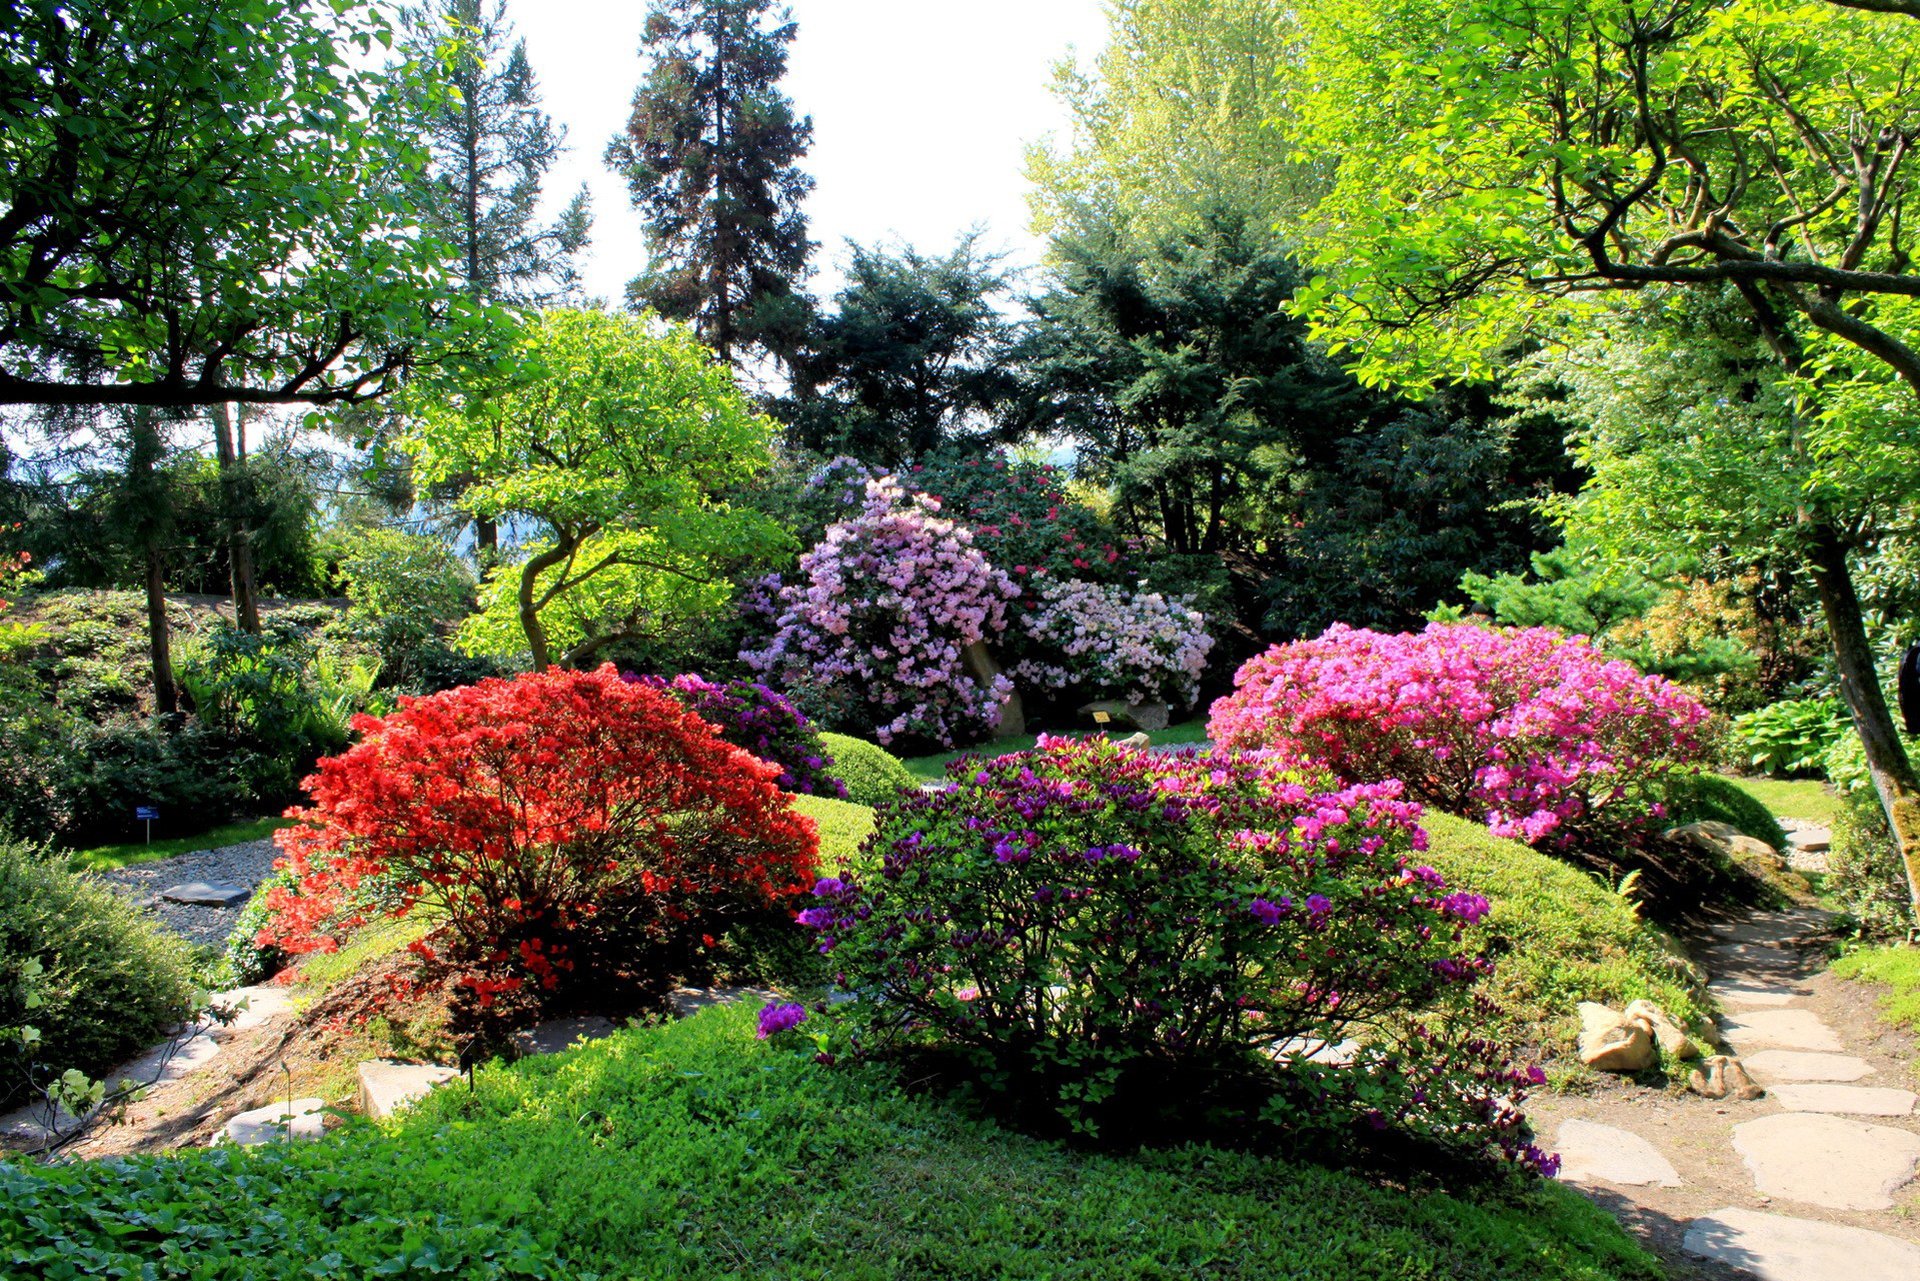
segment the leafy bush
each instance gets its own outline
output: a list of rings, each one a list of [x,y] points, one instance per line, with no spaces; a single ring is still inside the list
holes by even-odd
[[[623,681],[610,665],[590,674],[552,670],[407,700],[383,720],[361,719],[361,739],[345,753],[323,761],[309,783],[314,804],[276,837],[300,880],[296,888],[271,894],[273,921],[263,938],[294,954],[331,948],[364,914],[354,896],[369,878],[387,878],[395,916],[424,904],[444,926],[438,935],[478,1008],[531,982],[549,992],[573,974],[601,989],[622,981],[657,985],[664,965],[733,914],[770,907],[802,886],[815,863],[816,841],[773,782],[779,770],[722,741],[705,722],[660,691]]]
[[[919,789],[919,781],[901,761],[883,748],[860,739],[829,732],[821,735],[823,744],[832,755],[834,776],[844,785],[846,799],[861,805],[876,808],[893,802],[902,790],[913,791]]]
[[[775,781],[783,790],[798,794],[815,794],[844,799],[847,788],[832,774],[834,762],[811,723],[787,697],[759,682],[733,681],[721,686],[690,673],[667,682],[663,678],[631,676],[624,678],[669,692],[719,732],[722,739],[781,769]]]
[[[275,891],[288,892],[297,888],[299,878],[291,866],[279,866],[258,884],[248,902],[237,915],[223,954],[224,977],[236,985],[256,984],[278,973],[291,959],[286,952],[270,941],[262,941],[262,935],[270,935],[273,913],[272,902]]]
[[[1743,765],[1774,777],[1799,777],[1823,772],[1827,753],[1848,734],[1847,724],[1838,700],[1829,697],[1780,701],[1733,719],[1731,723],[1731,748]]]
[[[1413,799],[1487,823],[1496,834],[1557,847],[1602,851],[1641,842],[1658,819],[1656,788],[1672,771],[1701,757],[1708,711],[1672,684],[1601,656],[1586,640],[1543,628],[1503,630],[1436,622],[1417,634],[1384,635],[1337,625],[1316,639],[1276,647],[1245,665],[1235,677],[1235,693],[1214,703],[1208,729],[1217,744],[1235,750],[1275,749],[1294,763],[1321,763],[1349,781],[1402,779]]]
[[[338,571],[350,602],[348,619],[351,626],[379,655],[381,685],[414,693],[433,692],[496,674],[488,663],[456,652],[445,637],[474,608],[478,584],[462,558],[441,538],[377,528],[358,531],[341,558]]]
[[[813,820],[817,828],[820,861],[823,866],[840,864],[855,859],[875,827],[874,810],[866,805],[820,796],[801,796],[794,799],[795,812]]]
[[[1869,787],[1845,794],[1841,814],[1833,826],[1829,858],[1830,874],[1823,888],[1874,937],[1901,937],[1916,924],[1905,870],[1878,794]]]
[[[188,1015],[194,1002],[190,951],[182,940],[154,925],[133,903],[87,875],[74,873],[44,851],[18,841],[0,841],[0,1029],[30,1024],[41,1033],[35,1059],[59,1072],[70,1068],[97,1077],[153,1043]],[[18,978],[31,961],[41,966],[39,988],[45,1002],[28,1012]],[[22,1083],[10,1075],[0,1076],[0,1104],[5,1103]]]
[[[765,648],[740,655],[752,670],[774,678],[811,714],[828,725],[870,734],[886,745],[901,737],[946,745],[978,739],[992,728],[1013,685],[1002,675],[985,684],[970,675],[962,658],[968,647],[999,635],[1007,626],[1007,606],[1019,589],[974,546],[970,533],[938,515],[936,508],[888,481],[873,481],[859,515],[829,527],[823,542],[800,558],[801,580],[780,589],[779,630]]]
[[[1124,699],[1131,702],[1161,701],[1185,707],[1196,699],[1212,642],[1206,631],[1206,619],[1187,602],[1152,592],[1130,592],[1120,587],[1047,577],[1036,580],[1018,618],[1024,657],[1011,669],[1018,680],[1040,688],[1070,691],[1077,697]]]
[[[0,1257],[33,1274],[142,1277],[334,1281],[383,1275],[538,1276],[592,1277],[667,1276],[704,1281],[747,1275],[935,1279],[1046,1276],[1056,1281],[1185,1276],[1444,1277],[1488,1281],[1656,1281],[1665,1271],[1608,1213],[1570,1188],[1543,1182],[1484,1190],[1383,1181],[1258,1149],[1185,1144],[1165,1151],[1097,1153],[1010,1133],[934,1095],[906,1090],[879,1066],[824,1071],[806,1057],[754,1042],[754,1010],[736,1005],[478,1074],[478,1091],[439,1090],[387,1127],[353,1126],[321,1144],[279,1145],[247,1153],[215,1149],[39,1170],[0,1164]]]
[[[1443,876],[1408,857],[1426,844],[1396,782],[1315,795],[1270,761],[1141,752],[1098,740],[1042,739],[1038,750],[954,765],[952,787],[903,799],[879,818],[879,873],[823,878],[799,923],[817,931],[841,986],[859,995],[840,1014],[849,1046],[862,1053],[901,1043],[959,1051],[989,1084],[1016,1097],[1048,1100],[1085,1130],[1178,1099],[1187,1120],[1206,1111],[1207,1082],[1263,1076],[1271,1055],[1312,1084],[1312,1105],[1285,1114],[1292,1125],[1338,1130],[1363,1118],[1466,1148],[1489,1147],[1533,1159],[1514,1105],[1528,1076],[1494,1061],[1490,1045],[1457,1060],[1425,1039],[1366,1053],[1348,1072],[1306,1062],[1309,1047],[1361,1032],[1384,1045],[1412,1011],[1455,1005],[1488,966],[1460,940],[1490,909],[1482,896],[1447,889]]]

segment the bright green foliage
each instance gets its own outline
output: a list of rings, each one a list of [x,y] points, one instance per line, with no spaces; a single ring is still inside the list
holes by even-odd
[[[1620,1006],[1635,999],[1651,999],[1679,1021],[1698,1021],[1710,1012],[1701,977],[1667,933],[1638,916],[1633,904],[1584,872],[1517,842],[1494,837],[1481,825],[1430,810],[1422,820],[1431,841],[1424,858],[1447,878],[1448,884],[1485,894],[1493,908],[1480,929],[1496,964],[1487,992],[1500,1003],[1510,1033],[1553,1054],[1571,1050],[1577,1028],[1573,1007],[1584,999]]]
[[[919,787],[921,779],[896,757],[883,748],[864,740],[836,733],[823,732],[820,739],[834,761],[830,773],[846,785],[848,800],[859,805],[878,807],[894,800],[901,789],[913,790]],[[831,862],[823,857],[823,866]]]
[[[1708,773],[1676,775],[1663,790],[1662,802],[1666,809],[1666,822],[1674,826],[1703,821],[1722,822],[1781,851],[1787,847],[1787,838],[1774,813],[1749,790],[1751,780],[1735,780]],[[1799,813],[1799,817],[1812,819],[1820,815]]]
[[[1781,701],[1735,718],[1731,723],[1732,749],[1745,766],[1774,777],[1795,777],[1822,773],[1828,754],[1848,733],[1845,711],[1836,698],[1815,698]]]
[[[726,370],[685,328],[664,328],[652,317],[556,308],[529,324],[508,373],[495,381],[429,388],[414,401],[414,417],[402,442],[428,482],[466,480],[458,506],[488,520],[522,520],[538,528],[525,559],[496,571],[481,635],[496,637],[517,624],[536,669],[567,659],[585,662],[594,650],[626,634],[642,632],[709,585],[722,582],[729,563],[783,546],[783,534],[760,514],[730,506],[720,495],[769,464],[772,425],[750,409]],[[565,616],[564,631],[549,622]]]
[[[880,1068],[829,1068],[754,1041],[754,1012],[722,1006],[669,1026],[632,1030],[572,1052],[479,1071],[476,1094],[459,1085],[439,1091],[384,1131],[366,1127],[316,1143],[245,1155],[216,1151],[37,1170],[0,1166],[0,1253],[31,1248],[35,1267],[86,1263],[65,1275],[111,1275],[111,1265],[162,1256],[161,1232],[149,1226],[154,1204],[176,1207],[167,1240],[198,1240],[200,1224],[234,1252],[229,1264],[192,1256],[208,1278],[362,1277],[397,1255],[430,1256],[460,1276],[668,1277],[817,1276],[863,1281],[1045,1276],[1061,1281],[1125,1278],[1279,1276],[1480,1281],[1654,1281],[1663,1271],[1603,1210],[1557,1184],[1455,1192],[1380,1185],[1308,1163],[1202,1146],[1127,1154],[1090,1153],[1006,1132],[959,1105],[903,1090]],[[524,1270],[489,1269],[474,1256],[488,1248]]]
[[[865,803],[838,800],[822,796],[799,794],[791,797],[794,810],[813,820],[818,828],[821,867],[833,867],[851,863],[875,827],[873,808]]]
[[[393,33],[379,7],[356,0],[314,6],[302,0],[16,0],[0,37],[0,348],[0,400],[53,404],[134,403],[181,406],[236,401],[337,402],[384,392],[408,368],[483,349],[498,317],[459,298],[444,244],[419,234],[410,188],[424,158],[396,115],[404,79],[368,66]]]
[[[340,558],[338,570],[349,600],[348,620],[355,633],[370,642],[380,658],[382,685],[422,694],[444,686],[446,677],[468,675],[447,669],[461,666],[442,636],[472,610],[476,587],[471,570],[442,538],[390,529],[373,528],[356,531]]]
[[[1885,985],[1888,989],[1881,1002],[1882,1017],[1890,1024],[1920,1033],[1920,947],[1892,945],[1852,952],[1838,960],[1832,969],[1842,977]]]
[[[63,861],[26,843],[0,839],[0,1029],[31,1024],[41,1035],[32,1058],[57,1073],[75,1068],[91,1076],[106,1072],[162,1036],[188,1016],[194,1001],[189,948],[176,935],[159,927],[127,898],[88,876],[68,870]],[[40,1004],[25,1010],[16,980],[29,962],[39,962]],[[0,1046],[0,1106],[9,1106],[22,1083]]]

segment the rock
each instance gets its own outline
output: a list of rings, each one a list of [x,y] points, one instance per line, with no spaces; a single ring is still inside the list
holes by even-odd
[[[1869,1230],[1730,1207],[1691,1221],[1682,1243],[1684,1252],[1748,1273],[1762,1281],[1910,1281],[1920,1274],[1920,1245]]]
[[[1622,1015],[1627,1021],[1642,1023],[1654,1040],[1662,1057],[1682,1060],[1699,1057],[1700,1050],[1690,1036],[1653,1002],[1639,999],[1629,1004]]]
[[[358,1067],[358,1101],[361,1112],[373,1120],[384,1120],[418,1101],[436,1087],[458,1078],[459,1069],[433,1064],[416,1064],[385,1060],[363,1061]]]
[[[1749,1101],[1760,1097],[1766,1092],[1754,1083],[1738,1059],[1727,1055],[1712,1055],[1690,1075],[1688,1086],[1694,1092],[1711,1099],[1733,1098],[1739,1101]]]
[[[1911,1115],[1916,1105],[1916,1094],[1905,1089],[1850,1086],[1835,1084],[1800,1083],[1779,1085],[1772,1089],[1771,1096],[1790,1111],[1895,1117]]]
[[[1879,1210],[1892,1208],[1892,1194],[1911,1179],[1920,1160],[1920,1135],[1889,1127],[1872,1125],[1825,1114],[1792,1112],[1765,1117],[1733,1127],[1733,1141],[1761,1193],[1836,1209]]]
[[[1772,984],[1798,978],[1806,967],[1799,952],[1765,944],[1728,942],[1711,946],[1704,950],[1702,958],[1709,971],[1725,980],[1754,982]]]
[[[317,1098],[301,1098],[286,1102],[273,1104],[237,1115],[227,1123],[223,1136],[225,1141],[244,1147],[258,1146],[278,1140],[310,1140],[322,1137],[324,1130],[324,1101]]]
[[[1664,833],[1665,839],[1696,848],[1706,853],[1738,860],[1742,858],[1767,860],[1784,867],[1784,861],[1774,846],[1741,832],[1729,824],[1717,821],[1701,821],[1669,829]]]
[[[1553,1150],[1561,1156],[1560,1179],[1572,1182],[1600,1181],[1619,1185],[1677,1187],[1683,1184],[1673,1165],[1647,1140],[1629,1131],[1582,1120],[1569,1120],[1561,1124]]]
[[[1756,944],[1786,944],[1802,939],[1821,936],[1831,931],[1838,919],[1836,914],[1818,908],[1802,907],[1775,911],[1754,912],[1740,920],[1721,925],[1714,930],[1717,936],[1735,943]]]
[[[1579,1052],[1583,1063],[1600,1070],[1628,1072],[1637,1071],[1651,1066],[1654,1060],[1654,1042],[1646,1024],[1627,1020],[1623,1014],[1599,1003],[1581,1002],[1578,1007],[1582,1028],[1579,1040]]]
[[[247,887],[225,884],[212,884],[196,881],[172,887],[161,892],[161,897],[167,901],[187,905],[230,908],[244,905],[251,898],[251,890]]]
[[[551,1019],[513,1033],[511,1041],[518,1056],[560,1053],[578,1044],[605,1038],[617,1030],[613,1021],[597,1016]]]
[[[1838,1035],[1811,1011],[1795,1009],[1748,1010],[1737,1017],[1722,1019],[1720,1025],[1722,1034],[1727,1041],[1741,1048],[1777,1048],[1832,1053],[1842,1052],[1844,1046]]]
[[[1743,1057],[1748,1070],[1763,1082],[1846,1082],[1855,1081],[1874,1072],[1873,1066],[1865,1060],[1854,1056],[1777,1050],[1768,1050]]]
[[[239,1031],[258,1026],[292,1009],[291,992],[287,987],[263,984],[239,988],[211,997],[213,1004],[239,1008],[233,1021],[225,1026],[229,1031]]]
[[[1119,746],[1134,749],[1145,749],[1151,746],[1151,738],[1146,732],[1138,732],[1117,742]]]
[[[1171,711],[1164,702],[1127,702],[1119,700],[1100,700],[1081,706],[1078,710],[1080,715],[1090,717],[1099,712],[1107,713],[1114,722],[1132,726],[1139,730],[1154,732],[1165,730],[1171,722]]]

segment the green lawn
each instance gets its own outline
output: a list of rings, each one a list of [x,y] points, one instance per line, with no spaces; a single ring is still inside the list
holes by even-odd
[[[1728,777],[1728,781],[1763,805],[1777,818],[1794,818],[1829,825],[1836,821],[1841,811],[1841,800],[1824,782],[1815,780],[1785,780],[1766,778]]]
[[[195,835],[154,840],[151,844],[140,841],[104,846],[72,852],[69,863],[78,870],[104,871],[190,852],[263,839],[290,822],[284,818],[271,817],[248,820],[208,830]]]
[[[806,1049],[756,1041],[752,1009],[712,1008],[677,1024],[629,1030],[569,1053],[479,1070],[474,1094],[456,1082],[384,1129],[360,1122],[320,1143],[242,1153],[214,1150],[46,1168],[0,1163],[0,1257],[35,1275],[183,1275],[215,1278],[341,1278],[380,1275],[498,1277],[886,1279],[1290,1277],[1391,1281],[1438,1278],[1621,1281],[1662,1276],[1660,1266],[1604,1211],[1569,1188],[1542,1181],[1470,1191],[1375,1181],[1296,1158],[1204,1146],[1126,1153],[1089,1152],[1007,1131],[948,1099],[903,1089],[882,1067],[822,1067]]]
[[[1032,749],[1036,744],[1037,736],[1025,735],[1001,738],[962,750],[904,759],[904,765],[922,781],[939,781],[944,779],[946,766],[952,761],[968,755],[995,756]],[[1206,718],[1199,716],[1150,735],[1153,743],[1162,746],[1195,744],[1207,741]],[[1063,731],[1059,737],[1081,737],[1102,731]],[[1125,738],[1135,731],[1117,728],[1108,732],[1110,736]]]
[[[1836,962],[1832,968],[1840,977],[1882,984],[1889,989],[1881,1003],[1881,1014],[1886,1022],[1920,1034],[1920,947],[1889,945],[1851,952]]]

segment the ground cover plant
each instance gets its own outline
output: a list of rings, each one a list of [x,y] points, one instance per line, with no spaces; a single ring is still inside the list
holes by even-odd
[[[580,1051],[477,1072],[475,1091],[444,1089],[384,1130],[359,1125],[320,1144],[37,1169],[0,1165],[0,1261],[59,1277],[153,1267],[158,1277],[350,1277],[439,1266],[471,1276],[932,1278],[1049,1275],[1065,1281],[1168,1276],[1457,1277],[1485,1281],[1652,1281],[1662,1270],[1606,1213],[1571,1190],[1536,1180],[1513,1186],[1409,1188],[1262,1152],[1193,1145],[1127,1154],[1092,1153],[1006,1131],[952,1100],[905,1090],[879,1065],[827,1069],[778,1042],[756,1043],[752,1009],[721,1007],[672,1025],[628,1031]],[[151,1217],[156,1202],[172,1207],[163,1223]]]
[[[1882,985],[1887,989],[1880,1002],[1881,1017],[1888,1023],[1920,1034],[1920,951],[1910,946],[1891,945],[1865,948],[1849,952],[1835,963],[1834,972],[1842,977]]]
[[[565,988],[608,1000],[622,987],[655,994],[679,961],[730,916],[769,909],[805,885],[816,856],[815,836],[773,782],[780,770],[721,740],[711,727],[662,691],[622,680],[610,665],[592,673],[552,672],[500,679],[408,701],[384,720],[363,719],[355,746],[323,763],[309,783],[313,801],[278,838],[298,881],[268,898],[273,918],[259,938],[293,955],[332,949],[375,911],[397,916],[425,906],[438,927],[416,950],[451,966],[474,1006],[489,1009],[500,996],[522,993],[521,1001]],[[364,889],[380,885],[385,899],[370,906]]]
[[[954,765],[947,789],[907,796],[882,812],[867,864],[822,879],[799,923],[816,932],[839,986],[857,995],[827,1021],[829,1054],[930,1050],[958,1054],[989,1089],[1054,1108],[1077,1129],[1153,1132],[1157,1100],[1186,1124],[1202,1111],[1246,1106],[1220,1083],[1258,1084],[1277,1058],[1288,1070],[1256,1104],[1294,1136],[1369,1124],[1542,1165],[1516,1106],[1538,1073],[1505,1061],[1493,1044],[1404,1026],[1405,1015],[1476,1009],[1466,993],[1489,966],[1463,937],[1490,905],[1417,861],[1426,841],[1397,782],[1321,790],[1305,786],[1273,760],[1143,752],[1098,740],[1042,739],[1035,751]],[[1308,1062],[1308,1048],[1366,1030],[1371,1042],[1349,1070]]]

